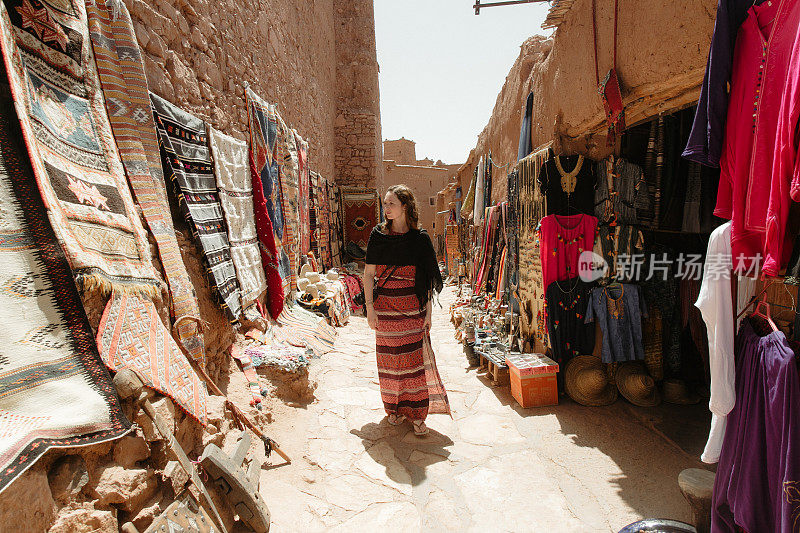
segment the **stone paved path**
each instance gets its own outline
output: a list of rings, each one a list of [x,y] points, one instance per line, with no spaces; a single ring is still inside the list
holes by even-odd
[[[447,307],[454,298],[454,288],[447,288],[441,297],[442,308],[435,307],[432,336],[439,369],[449,393],[455,419],[440,414],[429,417],[430,436],[417,438],[408,423],[396,428],[387,424],[380,400],[374,352],[374,335],[362,317],[355,317],[340,332],[334,351],[313,362],[311,374],[318,383],[315,403],[300,407],[278,406],[272,411],[275,421],[267,430],[294,459],[291,465],[280,466],[279,457],[261,473],[261,491],[272,512],[272,533],[291,531],[543,531],[616,531],[629,523],[647,516],[689,520],[688,509],[677,487],[677,474],[684,468],[698,464],[646,428],[629,413],[622,400],[607,408],[587,408],[565,400],[560,406],[525,410],[516,405],[507,387],[495,388],[468,367],[460,345],[454,340]]]

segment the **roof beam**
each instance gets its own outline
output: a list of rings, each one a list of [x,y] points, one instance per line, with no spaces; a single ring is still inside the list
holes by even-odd
[[[511,5],[524,4],[546,1],[547,0],[508,0],[495,2],[485,3],[481,3],[481,0],[475,0],[475,5],[473,6],[475,10],[475,14],[479,16],[481,8],[495,7]]]

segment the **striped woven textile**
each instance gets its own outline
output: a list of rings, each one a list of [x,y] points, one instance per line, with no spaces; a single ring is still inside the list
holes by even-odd
[[[450,414],[449,402],[435,364],[428,333],[424,330],[425,310],[421,310],[414,290],[416,266],[389,267],[378,264],[376,274],[382,289],[373,303],[378,320],[376,332],[376,355],[382,400],[387,414],[403,415],[411,420],[424,420],[428,414]]]
[[[318,176],[315,172],[310,174],[309,199],[310,207],[309,212],[310,234],[310,250],[316,258],[322,259],[319,246],[320,230],[319,222],[321,209],[318,207],[320,199],[318,184]],[[314,271],[320,271],[316,267]]]
[[[256,312],[255,301],[267,288],[265,276],[258,245],[258,239],[254,215],[253,194],[250,169],[248,163],[248,152],[246,143],[224,134],[208,125],[209,139],[221,205],[224,212],[231,249],[231,254],[241,291],[241,301],[244,312],[249,318]]]
[[[162,165],[142,58],[128,11],[124,3],[118,2],[118,12],[113,16],[104,2],[88,2],[86,6],[91,40],[110,124],[131,187],[145,219],[155,239],[171,296],[171,308],[179,341],[195,360],[205,360],[204,342],[199,325],[200,313],[196,295],[182,258],[175,234],[167,198]]]
[[[287,294],[296,287],[296,279],[300,264],[299,178],[299,160],[293,133],[276,110],[275,115],[277,122],[277,141],[275,149],[275,159],[280,166],[280,181],[281,199],[284,219],[283,232],[283,245],[289,261],[289,282],[287,290]]]
[[[173,183],[179,206],[191,229],[203,256],[208,278],[213,292],[231,323],[237,321],[241,314],[240,289],[231,255],[224,216],[220,202],[208,144],[206,123],[151,92],[151,98],[161,151],[163,165]]]
[[[310,201],[311,197],[311,192],[310,173],[308,163],[308,153],[309,147],[308,142],[301,137],[298,132],[292,129],[291,132],[294,139],[298,162],[298,206],[299,214],[298,218],[300,254],[306,254],[312,250],[311,245],[311,223],[310,219],[313,205]]]

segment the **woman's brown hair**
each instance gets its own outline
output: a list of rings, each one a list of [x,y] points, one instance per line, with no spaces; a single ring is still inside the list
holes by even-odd
[[[416,201],[415,197],[412,190],[408,186],[403,184],[390,186],[386,192],[394,194],[405,208],[407,222],[410,229],[418,230],[419,222],[419,218]],[[385,233],[391,231],[391,220],[386,219],[381,230]]]

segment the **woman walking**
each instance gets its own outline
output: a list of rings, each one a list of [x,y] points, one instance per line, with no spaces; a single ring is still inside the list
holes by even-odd
[[[391,425],[398,425],[407,419],[411,421],[416,435],[425,435],[429,432],[424,422],[428,414],[442,413],[451,414],[447,396],[436,367],[430,341],[432,295],[441,291],[443,285],[434,248],[427,232],[418,228],[418,213],[414,194],[406,185],[396,185],[389,188],[384,199],[384,210],[386,221],[373,229],[367,247],[364,283],[367,318],[370,327],[376,330],[376,352],[382,400]]]

